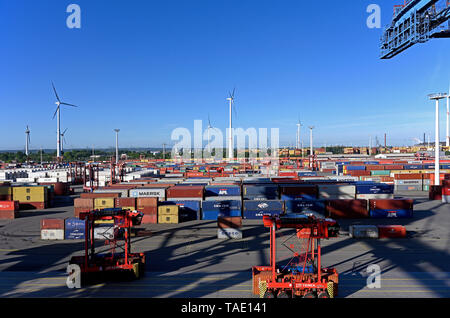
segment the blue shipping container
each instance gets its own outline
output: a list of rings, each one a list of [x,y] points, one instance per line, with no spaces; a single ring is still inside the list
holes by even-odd
[[[66,219],[65,220],[65,225],[64,238],[69,240],[72,239],[85,239],[85,221],[77,218],[68,218]]]
[[[211,186],[206,186],[205,189],[205,196],[240,196],[241,194],[241,190],[240,186],[236,185],[235,186],[231,185],[221,185],[213,186],[215,185]]]
[[[424,168],[424,166],[422,165],[404,165],[404,170],[420,170]]]
[[[317,172],[298,172],[298,176],[302,177],[303,176],[317,176]]]
[[[183,222],[195,220],[199,220],[200,218],[201,202],[199,201],[183,200],[178,201],[174,200],[170,200],[172,201],[167,201],[162,204],[162,205],[167,204],[179,205],[179,218],[180,222]]]
[[[444,165],[440,165],[440,169],[450,169],[450,164],[442,164]],[[433,167],[434,169],[434,164]]]
[[[394,209],[390,210],[384,209],[377,209],[375,210],[370,210],[370,217],[373,218],[412,218],[413,216],[413,210],[398,210]]]
[[[364,166],[356,166],[348,165],[347,167],[346,165],[346,170],[349,171],[365,171],[366,169],[366,167]]]
[[[246,219],[262,219],[264,215],[271,215],[269,216],[279,215],[283,214],[283,211],[274,211],[252,210],[248,210],[243,212],[243,218]]]
[[[281,195],[281,201],[296,200],[305,200],[309,201],[311,200],[315,200],[318,198],[314,195],[307,194],[291,195],[284,195],[286,194]]]
[[[204,210],[203,208],[202,215],[202,220],[217,220],[219,216],[220,217],[241,217],[242,215],[241,210],[230,210],[226,211],[208,210]]]
[[[203,201],[202,204],[202,210],[215,211],[219,211],[234,210],[238,210],[240,211],[242,207],[241,201],[235,200],[226,200],[222,201]]]
[[[356,188],[356,193],[359,194],[390,194],[394,193],[394,185],[384,184],[372,184],[358,185],[357,183]]]
[[[284,211],[284,206],[283,201],[277,200],[250,200],[246,201],[243,201],[244,207],[244,212],[245,210],[252,211]]]
[[[303,201],[305,200],[288,200],[286,201],[285,202],[285,209],[286,213],[300,213],[308,211],[313,211],[321,214],[325,214],[326,209],[325,208],[325,201],[321,200]]]

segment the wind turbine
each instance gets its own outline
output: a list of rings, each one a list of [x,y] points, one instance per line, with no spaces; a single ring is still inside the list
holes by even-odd
[[[63,153],[63,150],[64,146],[63,148],[64,143],[66,143],[65,137],[64,137],[67,130],[67,127],[62,134],[61,132],[61,139],[62,137],[61,142],[61,153]]]
[[[208,122],[207,131],[208,145],[208,149],[209,153],[211,153],[210,138],[210,129],[217,129],[211,125],[210,119],[210,115],[208,113]]]
[[[61,101],[57,93],[54,85],[52,81],[52,85],[57,101],[54,103],[58,106],[57,107],[53,116],[53,120],[57,114],[57,158],[59,159],[61,156],[61,146],[60,119],[60,105],[64,105],[74,107],[78,107],[75,105],[69,104]]]
[[[26,138],[25,153],[27,157],[29,156],[29,152],[30,136],[30,131],[28,126],[28,124],[25,132],[26,136]]]
[[[230,91],[229,96],[227,99],[229,102],[229,130],[228,143],[229,151],[228,158],[231,159],[234,157],[234,147],[233,142],[232,123],[232,111],[234,100],[235,89],[234,88],[232,94]]]
[[[311,126],[309,127],[310,131],[310,155],[312,156],[314,155],[313,148],[313,129],[316,127],[312,126]]]

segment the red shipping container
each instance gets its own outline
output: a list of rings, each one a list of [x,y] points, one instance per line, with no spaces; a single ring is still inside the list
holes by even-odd
[[[79,207],[74,207],[74,216],[77,218],[79,218],[80,213],[83,212],[89,212],[94,209],[93,208]]]
[[[158,199],[159,198],[149,197],[144,197],[140,198],[137,198],[136,201],[136,205],[138,210],[147,207],[157,207]]]
[[[413,208],[414,200],[410,199],[370,199],[369,202],[370,210],[378,209],[387,210],[413,210]]]
[[[120,193],[81,193],[80,196],[80,198],[86,199],[87,198],[118,198],[120,195]]]
[[[450,196],[450,187],[446,187],[442,188],[442,195],[446,196]],[[441,198],[442,200],[442,197]]]
[[[366,165],[366,170],[370,171],[381,170],[387,170],[389,169],[384,169],[386,168],[382,165]]]
[[[41,230],[44,229],[64,229],[64,219],[42,219],[41,222]]]
[[[218,221],[218,227],[221,228],[241,228],[242,226],[242,217],[219,217],[217,223]]]
[[[384,168],[385,166],[385,170],[403,170],[404,166],[403,168],[403,165],[385,165]]]
[[[142,219],[141,224],[157,224],[157,215],[155,214],[153,215],[149,214],[145,214]]]
[[[167,191],[167,198],[203,198],[204,188],[203,186],[176,186],[169,188]]]
[[[120,198],[115,198],[115,206],[118,207],[132,207],[134,210],[136,207],[136,198],[122,197],[118,197]]]
[[[94,205],[94,199],[92,198],[78,198],[74,199],[74,207],[83,207],[93,209]]]
[[[371,176],[371,172],[370,171],[354,170],[350,170],[352,171],[347,171],[347,175],[358,177],[359,176]]]
[[[405,227],[400,225],[378,225],[379,236],[380,240],[382,238],[405,238],[407,233]]]
[[[0,219],[15,219],[17,217],[17,213],[16,211],[6,210],[0,210]]]
[[[158,213],[158,209],[155,205],[154,207],[145,207],[137,208],[137,210],[141,212],[145,215],[157,215]]]
[[[18,211],[19,209],[19,201],[0,201],[0,210],[7,211]]]
[[[348,199],[350,200],[326,200],[326,207],[327,215],[332,218],[341,219],[354,219],[365,218],[369,217],[369,212],[367,206],[367,200],[354,200]]]
[[[19,203],[19,209],[22,210],[36,209],[40,210],[45,209],[48,207],[47,202],[27,202],[25,203]]]
[[[396,174],[394,175],[395,179],[400,180],[419,180],[423,178],[423,175],[421,174]]]

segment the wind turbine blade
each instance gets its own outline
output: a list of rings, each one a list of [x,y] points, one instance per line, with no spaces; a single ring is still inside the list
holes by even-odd
[[[232,97],[234,100],[235,92],[235,88],[233,88]]]
[[[57,93],[54,85],[52,81],[52,86],[56,97],[58,101],[60,101],[59,97]]]
[[[63,135],[64,135],[68,128],[66,128],[62,134]]]
[[[64,105],[75,107],[79,107],[75,105],[62,102],[59,104]]]
[[[56,109],[52,119],[54,119],[56,115],[59,108],[59,105]]]

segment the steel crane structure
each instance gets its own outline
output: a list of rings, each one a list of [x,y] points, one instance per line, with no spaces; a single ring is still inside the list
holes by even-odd
[[[405,0],[403,5],[394,6],[394,14],[392,22],[384,31],[381,41],[381,59],[391,59],[415,44],[424,43],[433,38],[450,38],[450,0]]]

